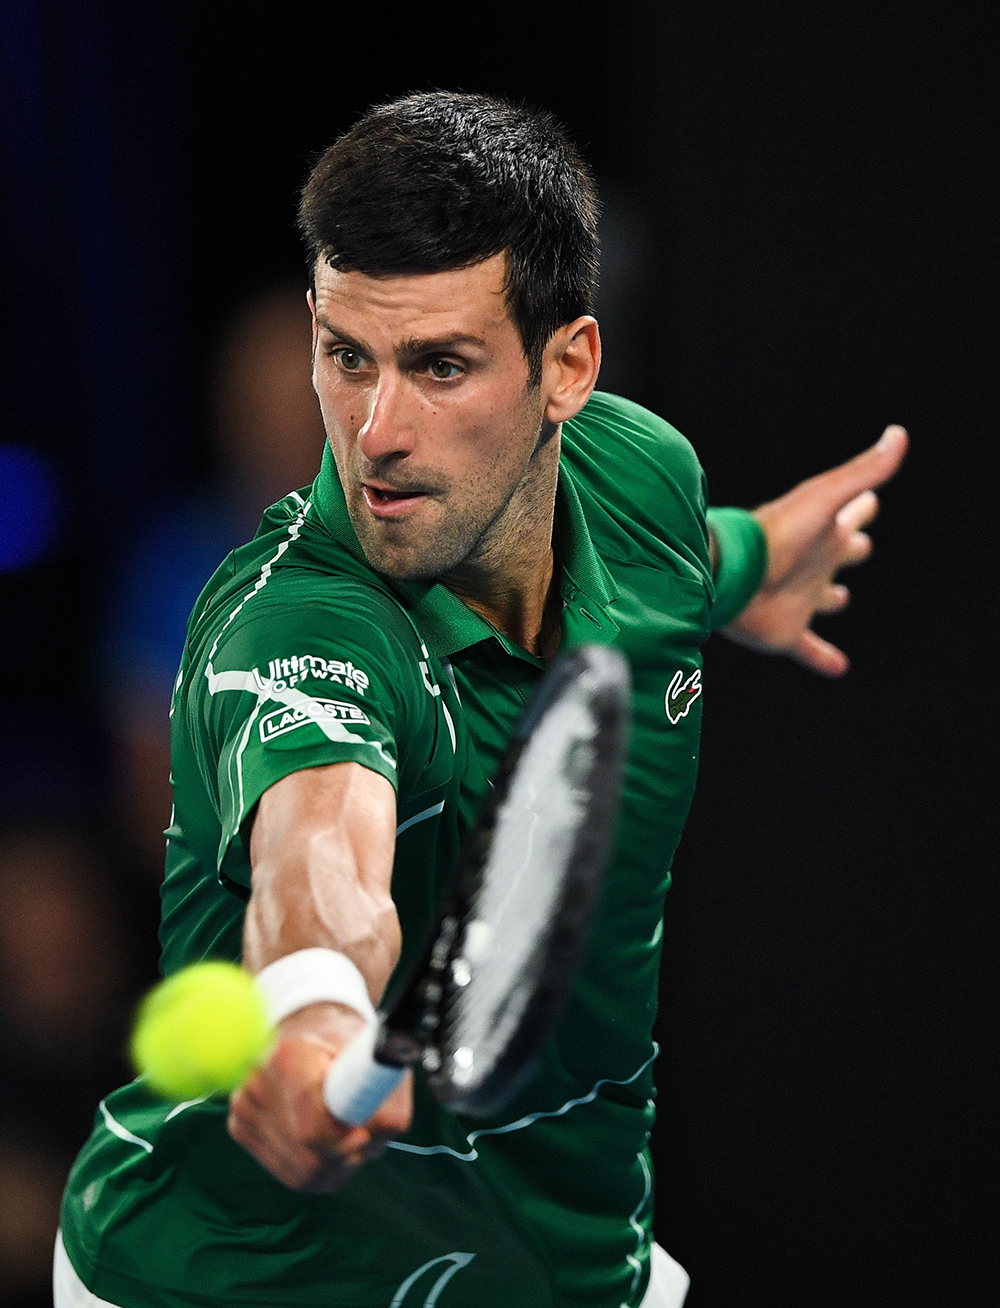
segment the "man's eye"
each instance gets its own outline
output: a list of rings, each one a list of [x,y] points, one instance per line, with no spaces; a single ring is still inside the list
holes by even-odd
[[[338,347],[331,352],[339,366],[346,371],[357,371],[363,365],[363,357],[358,351],[348,347]]]
[[[445,359],[435,359],[430,362],[428,366],[428,370],[435,379],[442,380],[449,379],[459,374],[461,370],[457,364]]]

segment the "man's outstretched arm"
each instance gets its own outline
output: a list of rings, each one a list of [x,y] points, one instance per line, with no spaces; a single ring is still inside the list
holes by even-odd
[[[732,639],[762,652],[785,654],[822,675],[837,677],[849,670],[847,655],[811,630],[813,617],[838,611],[849,602],[849,590],[834,580],[840,568],[862,562],[872,551],[871,538],[863,531],[879,510],[874,490],[895,475],[906,453],[909,438],[901,426],[889,426],[875,445],[843,464],[802,482],[782,497],[759,507],[753,514],[763,530],[767,545],[767,566],[761,586],[738,616],[721,630]]]
[[[402,935],[390,891],[395,835],[396,806],[393,788],[384,777],[356,763],[346,762],[295,772],[274,785],[261,797],[251,833],[252,890],[244,930],[244,965],[253,973],[298,950],[321,947],[345,954],[363,974],[372,1003],[378,1002],[399,956]],[[229,1133],[278,1179],[291,1188],[326,1193],[340,1188],[364,1161],[382,1151],[387,1140],[406,1131],[411,1115],[411,1079],[409,1074],[366,1125],[352,1129],[332,1119],[322,1099],[323,1080],[330,1061],[361,1028],[364,1018],[351,1006],[323,1002],[300,1009],[280,1023],[280,1038],[267,1063],[231,1098]]]

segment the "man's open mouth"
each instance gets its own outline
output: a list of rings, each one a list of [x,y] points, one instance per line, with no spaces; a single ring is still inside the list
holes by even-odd
[[[368,483],[362,483],[363,494],[368,507],[377,517],[396,516],[426,497],[427,492],[417,489],[400,489],[384,486],[379,486]]]
[[[424,493],[419,491],[388,489],[384,489],[372,486],[367,486],[366,489],[370,491],[374,497],[380,500],[389,501],[407,498],[411,498]]]

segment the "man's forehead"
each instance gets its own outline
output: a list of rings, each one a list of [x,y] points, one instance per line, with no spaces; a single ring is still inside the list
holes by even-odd
[[[505,293],[507,274],[506,257],[502,253],[469,267],[433,273],[375,277],[356,271],[345,272],[333,269],[320,260],[316,267],[315,290],[318,315],[346,328],[345,315],[390,326],[420,325],[419,335],[444,333],[448,335],[482,334],[485,329],[497,329],[510,320]]]

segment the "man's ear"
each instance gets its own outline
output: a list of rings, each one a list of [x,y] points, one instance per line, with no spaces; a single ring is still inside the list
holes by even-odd
[[[581,410],[595,387],[601,361],[601,343],[598,325],[595,317],[584,315],[558,329],[549,340],[543,353],[541,390],[546,402],[544,413],[547,420],[555,425],[573,418]]]
[[[313,290],[310,286],[306,293],[307,303],[309,307],[311,315],[312,347],[312,357],[315,358],[318,335],[318,328],[315,301]]]

